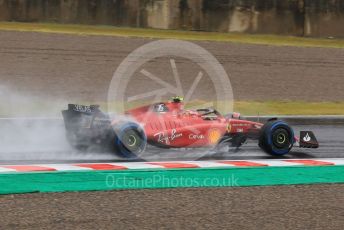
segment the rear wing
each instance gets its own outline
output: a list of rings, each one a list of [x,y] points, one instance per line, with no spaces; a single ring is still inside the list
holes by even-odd
[[[74,131],[82,129],[98,128],[102,128],[110,126],[111,122],[110,117],[99,109],[99,105],[90,105],[90,106],[74,104],[68,104],[68,109],[62,111],[62,113],[66,129],[70,131]]]
[[[76,112],[85,113],[92,114],[90,113],[100,112],[99,105],[92,105],[88,106],[75,104],[68,104],[68,111],[72,111]]]

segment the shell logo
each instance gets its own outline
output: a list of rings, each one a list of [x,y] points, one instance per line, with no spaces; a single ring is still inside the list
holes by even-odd
[[[215,129],[213,129],[209,131],[208,134],[208,139],[210,144],[217,144],[220,139],[222,135],[220,131],[221,130]]]

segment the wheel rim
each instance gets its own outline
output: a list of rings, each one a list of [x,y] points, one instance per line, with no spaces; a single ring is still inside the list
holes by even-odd
[[[290,147],[290,136],[287,130],[282,128],[278,128],[280,129],[276,129],[273,133],[273,144],[276,148],[281,149],[286,149]]]
[[[138,153],[142,151],[142,141],[143,141],[140,135],[137,131],[133,130],[126,130],[123,135],[121,139],[122,144],[123,144],[126,149],[133,153]]]
[[[131,147],[135,146],[135,145],[137,141],[136,137],[133,135],[129,135],[128,140],[128,146]]]
[[[277,143],[280,144],[284,144],[286,140],[286,135],[282,133],[278,135],[277,138]]]

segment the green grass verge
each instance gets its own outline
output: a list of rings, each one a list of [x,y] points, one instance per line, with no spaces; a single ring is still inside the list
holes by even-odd
[[[133,37],[151,38],[160,39],[180,39],[184,40],[207,41],[233,42],[238,43],[260,44],[282,46],[320,47],[344,48],[344,39],[309,38],[289,36],[267,35],[252,35],[237,33],[227,33],[205,32],[186,31],[168,30],[150,29],[128,28],[108,26],[99,26],[81,25],[63,24],[41,23],[29,23],[7,22],[0,22],[0,30],[19,31],[27,31],[51,33],[59,33],[79,35],[95,35],[110,36]]]
[[[171,188],[194,187],[216,187],[259,186],[289,185],[304,184],[329,183],[344,183],[344,166],[314,166],[299,167],[296,166],[292,167],[263,167],[241,168],[184,169],[164,170],[123,170],[113,171],[61,172],[39,173],[20,173],[0,174],[0,194],[44,192],[90,191],[105,190],[132,189],[148,189]]]

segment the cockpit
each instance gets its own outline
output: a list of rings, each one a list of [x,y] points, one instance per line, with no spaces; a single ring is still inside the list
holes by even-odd
[[[220,116],[222,115],[216,110],[212,108],[206,108],[204,109],[197,109],[196,111],[198,112],[199,116],[205,120],[214,120],[218,119],[219,115]]]
[[[222,116],[221,115],[218,111],[212,108],[205,108],[194,110],[184,110],[184,104],[182,103],[182,99],[179,98],[181,97],[174,97],[172,101],[164,103],[165,102],[156,103],[151,107],[152,111],[156,112],[157,113],[170,113],[179,114],[183,116],[199,117],[203,119],[204,120],[215,120]]]

